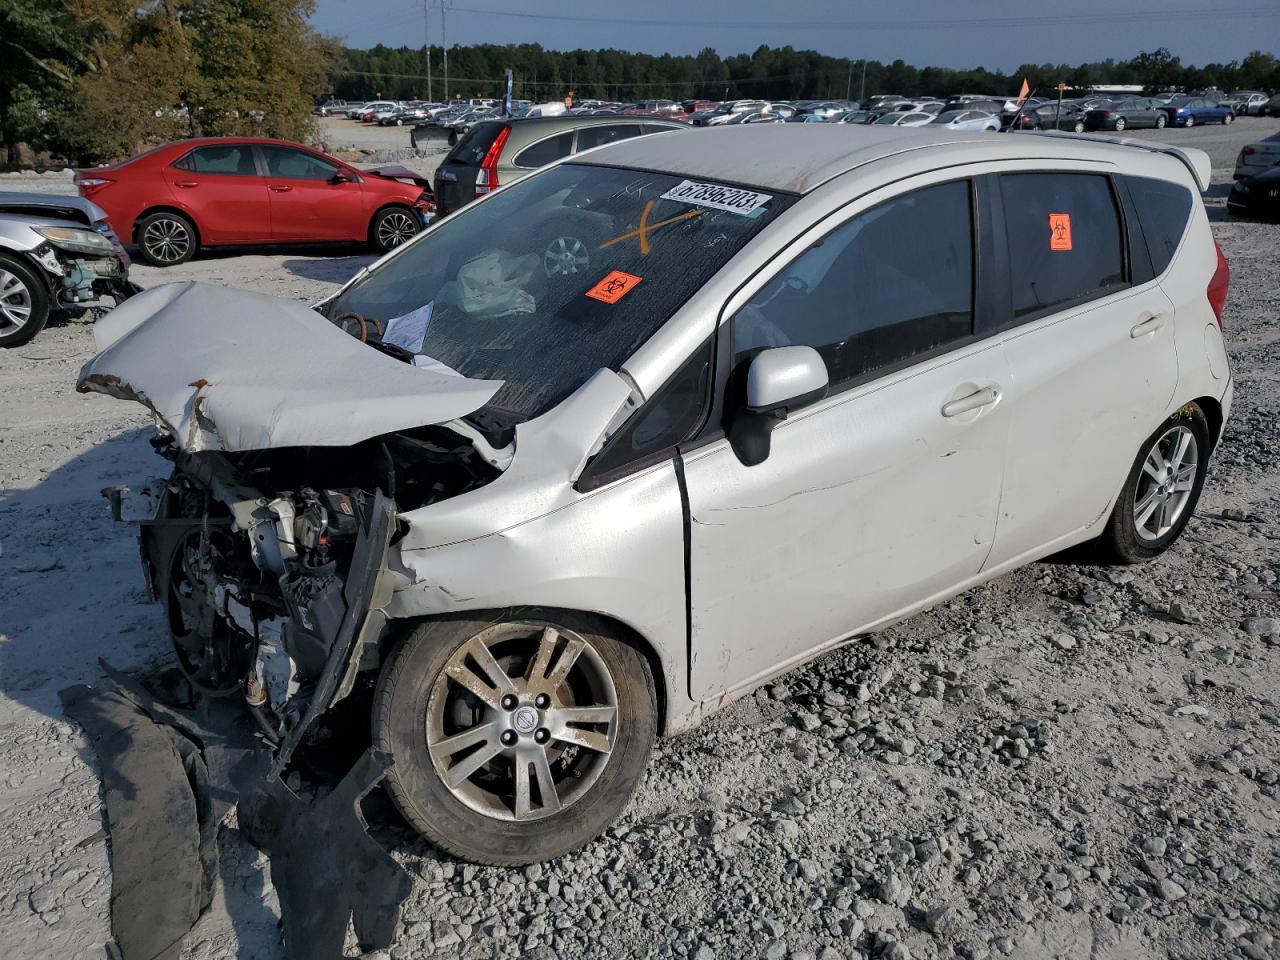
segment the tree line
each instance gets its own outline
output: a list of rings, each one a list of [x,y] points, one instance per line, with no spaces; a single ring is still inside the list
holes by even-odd
[[[1272,54],[1256,51],[1228,64],[1185,65],[1166,48],[1141,53],[1129,60],[1106,60],[1082,64],[1024,64],[1007,73],[980,68],[964,69],[913,66],[900,59],[889,63],[834,57],[807,50],[762,46],[751,53],[722,57],[710,47],[693,56],[653,55],[614,50],[549,51],[538,44],[454,46],[448,50],[448,91],[445,87],[444,49],[431,47],[431,83],[428,89],[426,48],[376,46],[368,50],[344,49],[330,72],[329,94],[344,99],[431,99],[501,95],[506,69],[513,70],[515,97],[537,101],[560,99],[572,92],[577,99],[632,101],[659,98],[855,99],[877,93],[944,96],[959,93],[1015,94],[1025,76],[1031,87],[1049,96],[1060,81],[1075,91],[1102,84],[1141,84],[1151,92],[1168,89],[1280,89],[1280,63]]]
[[[323,97],[417,99],[502,95],[504,72],[513,70],[517,98],[540,101],[574,97],[619,101],[667,98],[828,99],[886,93],[942,96],[962,92],[1013,94],[1025,76],[1034,90],[1048,95],[1060,81],[1077,90],[1096,84],[1141,84],[1149,88],[1280,89],[1280,65],[1272,54],[1256,51],[1228,64],[1185,65],[1164,47],[1126,60],[1080,64],[1025,64],[1010,72],[913,66],[900,59],[889,63],[834,57],[785,45],[724,57],[709,47],[692,56],[655,55],[608,49],[555,51],[537,44],[452,46],[431,48],[430,82],[425,47],[348,49],[309,26],[315,0],[0,0],[0,139],[10,168],[38,153],[76,164],[121,158],[167,140],[198,135],[262,135],[302,141],[314,138],[312,106]]]

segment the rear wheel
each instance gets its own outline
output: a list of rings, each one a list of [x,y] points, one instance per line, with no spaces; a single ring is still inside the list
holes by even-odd
[[[48,288],[34,270],[18,258],[0,254],[0,347],[14,347],[29,342],[46,324],[51,308]]]
[[[1228,112],[1224,117],[1222,121],[1224,125],[1229,124],[1233,122],[1235,118],[1233,112]]]
[[[1188,115],[1185,120],[1185,126],[1189,128],[1195,126],[1195,117],[1192,115]]]
[[[1183,407],[1159,427],[1143,444],[1097,546],[1103,558],[1122,563],[1139,563],[1153,558],[1164,552],[1180,535],[1194,512],[1204,483],[1211,443],[1207,419],[1199,406],[1192,403]]]
[[[370,228],[370,239],[374,246],[383,251],[389,251],[413,238],[420,229],[420,222],[412,212],[402,207],[389,207],[378,212],[372,220]]]
[[[1116,120],[1114,129],[1118,132],[1122,131],[1126,128],[1127,124],[1123,117],[1118,117]]]
[[[1166,116],[1162,113],[1157,115],[1155,122],[1156,129],[1162,129],[1166,126],[1167,120]]]
[[[1073,126],[1074,132],[1080,133],[1085,131],[1085,126],[1082,120],[1077,120]]]
[[[144,259],[153,265],[160,267],[172,266],[186,262],[193,257],[198,247],[197,235],[194,225],[187,217],[172,211],[160,211],[142,218],[135,227],[135,240]]]
[[[383,668],[375,698],[373,725],[375,745],[395,757],[386,785],[398,807],[417,831],[442,848],[467,860],[494,865],[515,865],[556,858],[583,845],[608,826],[626,807],[643,773],[656,732],[657,713],[654,681],[644,657],[634,648],[603,633],[588,619],[557,618],[558,622],[536,619],[435,621],[420,626],[404,640]]]

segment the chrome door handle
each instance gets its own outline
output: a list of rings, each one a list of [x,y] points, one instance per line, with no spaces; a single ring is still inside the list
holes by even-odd
[[[1162,315],[1154,315],[1145,318],[1130,329],[1130,337],[1135,339],[1155,333],[1163,327],[1165,323],[1165,317]]]
[[[1000,390],[996,387],[986,387],[966,396],[957,399],[944,404],[941,410],[942,416],[950,418],[986,406],[994,404],[1000,397]]]

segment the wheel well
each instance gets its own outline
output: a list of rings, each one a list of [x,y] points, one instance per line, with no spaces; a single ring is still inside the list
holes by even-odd
[[[638,631],[621,621],[606,615],[573,609],[541,606],[521,606],[505,608],[459,611],[438,616],[392,622],[379,643],[380,666],[388,660],[395,646],[419,624],[426,620],[464,619],[497,623],[513,619],[532,618],[556,620],[566,626],[606,634],[634,648],[644,656],[654,680],[658,712],[656,727],[660,734],[665,728],[668,709],[665,676],[661,661],[653,647]]]
[[[1216,398],[1206,396],[1197,398],[1193,401],[1202,408],[1208,424],[1210,432],[1211,450],[1216,449],[1223,426],[1223,415],[1221,405]]]
[[[130,232],[130,236],[136,245],[138,241],[137,234],[138,224],[147,217],[157,213],[166,212],[178,215],[191,224],[195,234],[195,238],[197,249],[201,243],[200,228],[191,214],[175,206],[162,204],[150,207],[141,212],[136,218]]]

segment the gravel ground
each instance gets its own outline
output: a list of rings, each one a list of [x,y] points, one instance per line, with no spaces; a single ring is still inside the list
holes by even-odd
[[[1033,565],[793,673],[682,737],[661,743],[627,816],[595,844],[556,863],[511,871],[455,863],[420,840],[386,807],[374,827],[417,880],[391,957],[624,956],[851,958],[1278,958],[1280,950],[1280,634],[1280,276],[1276,226],[1225,222],[1224,192],[1238,147],[1275,127],[1252,119],[1230,127],[1164,132],[1164,138],[1210,150],[1217,182],[1206,201],[1233,273],[1226,322],[1237,400],[1196,518],[1170,553],[1143,568]],[[102,958],[108,934],[109,869],[94,758],[79,730],[60,718],[56,690],[95,678],[98,655],[129,670],[164,662],[168,645],[158,609],[144,603],[133,541],[109,522],[97,489],[154,472],[142,408],[73,391],[76,370],[92,351],[91,328],[75,322],[51,328],[27,346],[0,354],[0,936],[6,958]],[[258,855],[229,823],[222,832],[222,880],[214,904],[188,940],[185,958],[278,958],[277,902]],[[135,270],[141,285],[195,277],[311,302],[371,259],[361,250],[211,255],[173,271]],[[0,178],[0,188],[67,190],[67,177]]]

